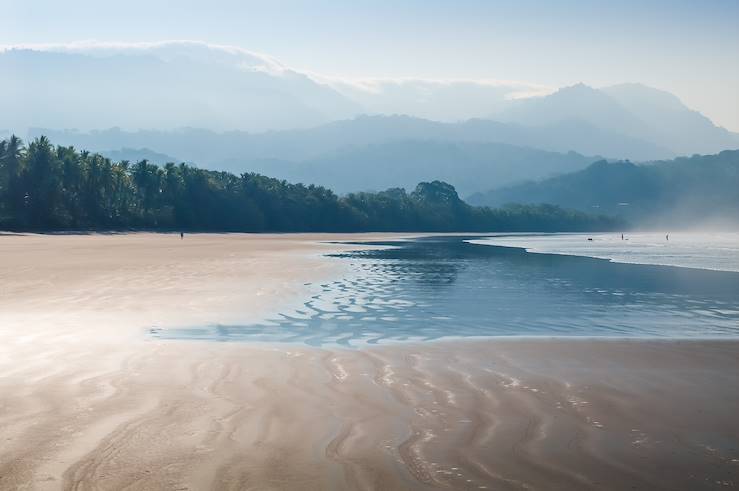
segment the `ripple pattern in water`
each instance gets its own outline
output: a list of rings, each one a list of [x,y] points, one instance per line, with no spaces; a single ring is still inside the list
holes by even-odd
[[[263,324],[247,326],[210,326],[194,328],[151,329],[152,336],[168,339],[203,339],[221,341],[288,342],[318,346],[335,345],[351,346],[396,341],[424,341],[450,337],[525,336],[579,336],[701,338],[739,336],[739,273],[700,270],[662,266],[623,264],[585,257],[525,253],[522,249],[481,245],[465,242],[471,237],[436,237],[406,241],[377,243],[394,247],[333,255],[336,260],[350,262],[351,273],[345,279],[321,285],[302,309],[283,314]]]

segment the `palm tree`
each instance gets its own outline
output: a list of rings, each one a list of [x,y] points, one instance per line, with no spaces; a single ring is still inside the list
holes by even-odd
[[[0,143],[0,196],[7,187],[7,182],[8,176],[6,171],[4,162],[5,160],[5,154],[7,146],[7,141],[3,139]]]
[[[24,148],[22,140],[15,135],[12,135],[8,141],[7,139],[3,161],[6,171],[10,177],[17,177],[20,173],[22,157],[23,156]]]
[[[21,188],[21,177],[24,148],[22,140],[13,134],[7,141],[3,141],[2,150],[0,153],[0,196],[4,196],[5,200],[0,200],[0,205],[4,205],[7,213],[12,217],[17,217],[18,211],[22,208],[24,192]]]

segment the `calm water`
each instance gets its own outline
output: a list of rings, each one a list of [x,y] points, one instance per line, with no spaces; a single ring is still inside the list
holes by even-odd
[[[739,273],[662,266],[616,263],[597,258],[529,253],[522,249],[473,243],[480,237],[438,237],[406,241],[377,243],[390,248],[333,255],[334,260],[346,262],[352,272],[342,280],[313,287],[317,290],[301,310],[285,313],[264,324],[247,326],[213,326],[173,329],[151,329],[152,336],[171,339],[203,339],[221,341],[287,342],[318,346],[331,345],[355,346],[370,343],[429,340],[452,337],[509,336],[590,336],[684,338],[739,337]]]
[[[659,233],[651,232],[625,233],[623,237],[620,233],[598,234],[550,234],[530,235],[516,234],[500,235],[476,240],[472,242],[483,244],[525,248],[528,252],[551,253],[595,257],[626,263],[664,265],[739,272],[739,232],[673,232],[664,231]]]

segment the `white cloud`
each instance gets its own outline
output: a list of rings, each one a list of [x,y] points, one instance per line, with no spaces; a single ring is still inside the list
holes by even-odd
[[[94,56],[110,56],[122,54],[150,54],[166,61],[182,57],[195,61],[228,64],[245,69],[261,71],[275,75],[280,75],[293,71],[271,56],[234,46],[213,44],[199,41],[185,40],[173,40],[154,42],[103,42],[91,40],[65,43],[0,45],[0,51],[5,51],[13,49],[24,49],[55,52],[84,54]]]
[[[271,56],[237,47],[190,40],[174,40],[154,42],[105,42],[87,40],[69,43],[47,44],[27,44],[0,46],[0,52],[15,49],[81,54],[101,58],[125,55],[145,55],[155,57],[166,62],[183,61],[200,65],[217,65],[230,70],[265,73],[284,80],[295,77],[297,91],[300,84],[299,77],[306,77],[324,88],[330,88],[340,95],[325,100],[319,96],[320,90],[311,92],[313,99],[303,101],[306,105],[315,107],[318,111],[328,110],[329,102],[343,96],[348,106],[337,113],[345,117],[351,116],[350,111],[374,114],[403,114],[443,121],[450,121],[490,117],[503,108],[510,100],[549,94],[554,89],[539,84],[505,79],[470,79],[448,78],[443,79],[370,77],[366,78],[347,78],[327,75],[289,67]],[[194,65],[193,70],[202,70]],[[250,94],[243,94],[244,99]]]
[[[534,83],[501,79],[462,79],[458,78],[430,79],[409,77],[397,78],[370,77],[366,78],[347,78],[291,68],[269,55],[230,45],[223,45],[191,40],[172,40],[152,42],[108,42],[92,40],[82,40],[68,43],[49,43],[0,45],[0,52],[13,49],[25,49],[41,51],[76,53],[94,56],[110,56],[118,54],[129,54],[144,53],[151,54],[165,60],[171,60],[180,57],[186,57],[195,61],[225,63],[247,70],[261,71],[274,75],[293,73],[306,75],[316,82],[331,86],[340,92],[356,92],[380,95],[399,90],[406,89],[435,92],[444,89],[466,86],[470,88],[509,90],[507,98],[513,99],[550,94],[554,89],[550,87]]]

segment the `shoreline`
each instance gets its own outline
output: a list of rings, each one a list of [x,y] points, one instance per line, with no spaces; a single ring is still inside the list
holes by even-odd
[[[193,339],[181,337],[173,337],[161,338],[148,336],[144,333],[142,337],[144,342],[155,342],[193,344],[230,343],[247,347],[272,350],[292,350],[305,348],[309,349],[348,352],[388,348],[398,348],[417,349],[424,346],[441,345],[448,347],[465,346],[472,343],[490,343],[495,344],[535,342],[544,345],[549,343],[594,344],[639,344],[643,343],[652,344],[691,344],[700,345],[708,343],[726,343],[739,345],[739,335],[706,337],[694,336],[677,337],[671,336],[656,337],[642,336],[592,336],[582,335],[564,336],[523,335],[513,336],[449,336],[436,339],[424,340],[386,340],[376,343],[358,343],[347,346],[342,344],[328,343],[320,345],[308,345],[304,342],[233,340],[224,341],[204,339]],[[145,332],[152,328],[145,328]]]
[[[656,236],[655,232],[643,231],[633,231],[625,240],[614,240],[608,244],[614,249],[598,250],[597,246],[602,245],[605,237],[617,237],[618,233],[604,233],[600,232],[582,233],[520,234],[503,234],[466,241],[471,244],[519,249],[531,254],[568,256],[573,257],[581,257],[621,264],[675,268],[703,271],[739,274],[739,263],[717,266],[715,262],[701,265],[689,264],[680,259],[680,254],[686,254],[685,250],[678,249],[658,252],[672,258],[669,262],[656,261],[648,255],[640,257],[645,251],[628,250],[631,245],[640,248],[647,246],[655,247],[654,241],[642,242],[631,240],[635,238],[642,240],[646,237]],[[676,231],[672,235],[673,240],[660,242],[660,247],[688,246],[697,247],[701,246],[695,242],[697,236],[705,237],[709,235],[715,238],[719,237],[725,242],[729,242],[734,246],[739,242],[739,234],[719,231],[697,233]],[[591,250],[576,250],[583,247],[582,241],[576,245],[569,243],[557,244],[556,239],[566,239],[574,236],[593,237],[595,241],[584,244],[591,246]],[[724,243],[721,248],[712,244],[701,244],[705,247],[714,246],[715,251],[727,248]],[[627,259],[624,254],[629,253],[637,255],[632,259]],[[550,243],[541,243],[541,238],[554,240]],[[739,248],[734,247],[734,253],[739,253]],[[733,240],[729,241],[729,235]]]

